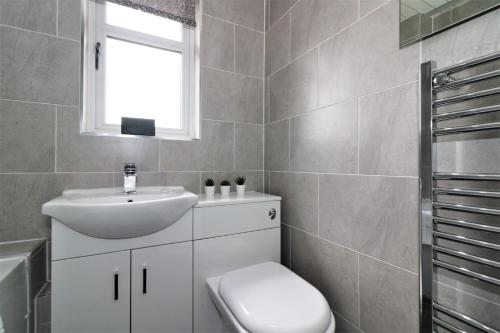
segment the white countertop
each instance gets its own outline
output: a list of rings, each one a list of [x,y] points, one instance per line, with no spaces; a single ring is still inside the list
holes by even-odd
[[[244,196],[237,196],[236,192],[231,192],[229,197],[226,198],[222,198],[220,193],[215,194],[213,198],[208,198],[204,195],[198,195],[198,204],[194,206],[196,208],[225,205],[240,204],[252,203],[257,202],[276,201],[280,201],[281,197],[253,191],[248,191],[250,192],[245,192]]]

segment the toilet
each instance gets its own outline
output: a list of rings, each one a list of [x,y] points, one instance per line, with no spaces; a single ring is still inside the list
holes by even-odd
[[[296,274],[280,264],[273,262],[262,263],[230,271],[222,275],[206,279],[208,290],[212,300],[227,326],[237,333],[272,333],[276,332],[299,333],[335,333],[335,319],[324,296],[314,287]]]

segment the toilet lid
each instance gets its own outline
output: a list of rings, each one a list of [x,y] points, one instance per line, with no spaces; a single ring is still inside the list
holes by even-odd
[[[329,306],[325,298],[317,289],[297,275],[281,265],[273,262],[268,262],[247,267],[226,273],[222,276],[219,286],[219,294],[239,322],[252,333],[292,332],[324,332],[330,324],[330,318],[331,314]]]

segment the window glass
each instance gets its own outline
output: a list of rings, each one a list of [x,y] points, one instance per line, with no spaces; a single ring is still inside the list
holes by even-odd
[[[178,22],[159,16],[151,14],[138,10],[109,2],[106,2],[106,14],[105,19],[107,24],[156,36],[178,41],[182,41],[182,23]]]
[[[112,38],[106,37],[105,90],[105,110],[104,123],[121,125],[121,117],[130,117],[155,119],[157,128],[182,129],[182,54],[180,53]]]

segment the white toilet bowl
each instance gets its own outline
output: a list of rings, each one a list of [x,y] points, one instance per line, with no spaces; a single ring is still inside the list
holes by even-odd
[[[214,277],[207,280],[210,296],[228,326],[240,333],[276,333],[280,332],[295,333],[335,333],[335,319],[324,296],[314,287],[300,277],[283,266],[273,262],[267,262],[228,272],[221,276]]]

